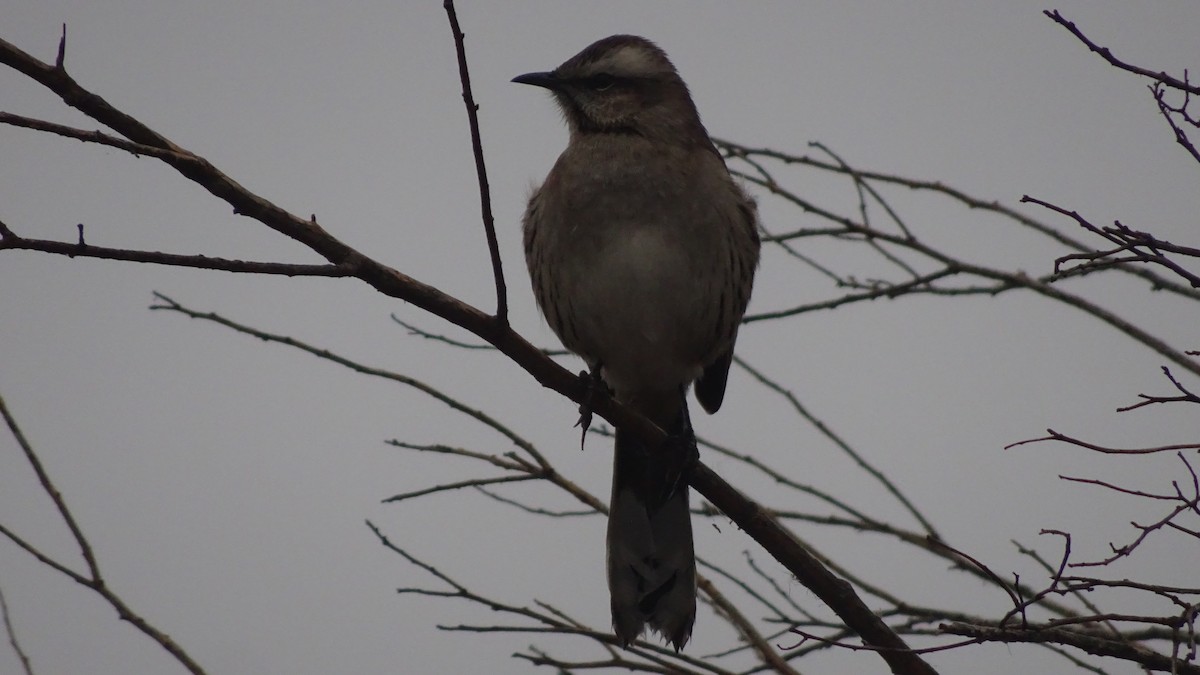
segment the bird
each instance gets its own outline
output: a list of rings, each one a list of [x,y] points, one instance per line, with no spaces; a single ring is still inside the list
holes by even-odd
[[[522,225],[525,256],[535,298],[546,321],[565,347],[588,363],[593,385],[603,385],[617,401],[646,417],[668,434],[668,442],[654,448],[619,427],[615,430],[614,469],[607,534],[607,571],[613,630],[618,643],[625,648],[651,628],[680,651],[691,637],[696,613],[696,570],[685,472],[697,453],[685,395],[690,385],[703,409],[712,414],[722,405],[739,326],[749,302],[760,249],[756,203],[733,178],[704,127],[686,85],[664,51],[648,39],[631,35],[614,35],[595,42],[553,70],[519,75],[512,82],[548,89],[564,117],[569,136],[567,145],[542,183],[530,194]]]

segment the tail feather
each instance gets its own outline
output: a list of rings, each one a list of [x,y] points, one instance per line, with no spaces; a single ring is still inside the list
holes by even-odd
[[[696,613],[695,565],[687,485],[680,477],[681,463],[661,453],[648,452],[640,441],[618,429],[616,433],[615,464],[608,530],[608,576],[614,632],[624,646],[639,638],[647,625],[670,641],[677,651],[681,649],[690,637]],[[685,434],[691,433],[685,407],[680,422]]]

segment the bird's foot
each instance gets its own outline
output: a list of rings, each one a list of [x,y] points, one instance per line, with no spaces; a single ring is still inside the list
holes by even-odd
[[[579,378],[585,389],[584,399],[580,404],[578,410],[580,415],[575,425],[581,428],[581,452],[584,448],[585,439],[593,418],[591,403],[597,392],[608,394],[609,392],[600,375],[600,366],[596,365],[589,371],[583,371],[579,372]]]
[[[672,495],[682,486],[686,486],[692,472],[699,462],[699,453],[695,435],[690,427],[668,434],[662,446],[661,452],[666,462],[666,482],[667,492],[663,495],[664,500]]]

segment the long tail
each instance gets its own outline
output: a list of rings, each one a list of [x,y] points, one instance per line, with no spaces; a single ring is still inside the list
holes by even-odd
[[[617,637],[625,647],[641,635],[646,625],[669,640],[678,652],[690,638],[696,612],[695,561],[686,482],[681,478],[682,461],[671,452],[648,452],[640,441],[619,429],[616,433],[615,461],[607,540],[607,566],[613,626]],[[673,437],[690,439],[692,434],[685,403]]]

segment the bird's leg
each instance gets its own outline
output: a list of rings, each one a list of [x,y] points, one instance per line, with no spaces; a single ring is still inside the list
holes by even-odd
[[[692,471],[699,461],[699,453],[685,398],[677,422],[668,433],[660,451],[666,468],[665,474],[667,479],[665,483],[667,492],[663,496],[664,500],[672,495],[679,488],[681,483],[686,484]]]
[[[591,408],[591,403],[598,390],[606,395],[610,393],[601,376],[601,365],[598,361],[590,366],[590,371],[581,371],[578,376],[585,388],[584,398],[578,409],[580,416],[575,425],[581,428],[581,451],[583,451],[587,433],[590,427],[593,415]]]

